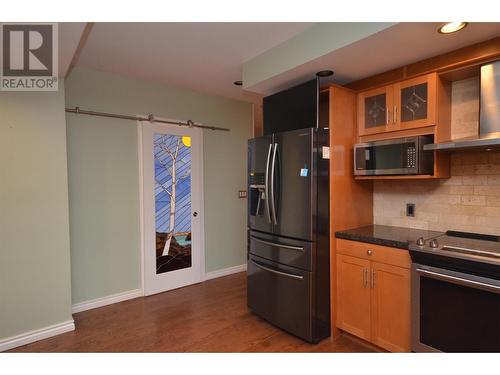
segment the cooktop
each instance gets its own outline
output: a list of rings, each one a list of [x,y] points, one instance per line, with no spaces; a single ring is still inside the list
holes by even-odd
[[[496,265],[500,265],[500,237],[491,235],[453,231],[447,231],[445,234],[427,239],[420,237],[414,242],[410,243],[409,250],[412,251],[438,255],[471,261]]]

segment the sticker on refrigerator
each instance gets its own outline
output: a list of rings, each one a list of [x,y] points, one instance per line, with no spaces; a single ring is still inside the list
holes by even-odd
[[[303,177],[307,177],[308,175],[308,168],[306,167],[302,168],[300,170],[300,176]]]
[[[322,158],[325,159],[330,159],[330,147],[326,146],[322,146]]]

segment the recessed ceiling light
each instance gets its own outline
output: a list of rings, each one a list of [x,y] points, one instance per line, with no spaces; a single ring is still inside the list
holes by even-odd
[[[316,76],[321,77],[326,77],[331,76],[335,73],[333,71],[329,70],[323,70],[318,72],[317,71]]]
[[[444,25],[438,29],[438,32],[442,34],[447,34],[456,32],[464,28],[469,24],[466,22],[451,22]]]
[[[237,86],[242,86],[243,84],[244,83],[240,80],[236,81],[234,81],[233,84]]]

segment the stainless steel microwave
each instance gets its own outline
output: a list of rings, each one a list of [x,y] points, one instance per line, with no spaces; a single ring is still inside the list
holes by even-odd
[[[434,151],[423,151],[424,145],[433,143],[433,135],[424,135],[363,143],[354,145],[354,175],[394,175],[432,175],[434,167]]]

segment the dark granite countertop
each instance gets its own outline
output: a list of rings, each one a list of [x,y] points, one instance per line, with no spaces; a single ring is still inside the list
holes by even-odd
[[[440,232],[400,227],[380,225],[371,225],[337,232],[335,234],[337,238],[357,241],[392,247],[404,249],[408,249],[409,243],[420,237],[427,239],[435,237],[445,233]]]

